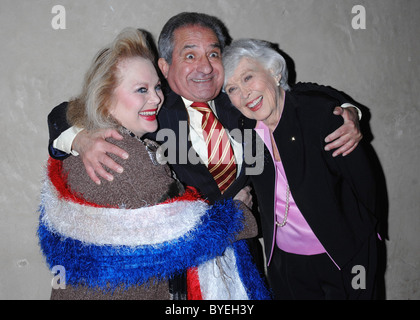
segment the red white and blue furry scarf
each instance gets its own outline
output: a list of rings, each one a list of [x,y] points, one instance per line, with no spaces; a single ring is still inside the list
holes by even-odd
[[[137,209],[126,209],[103,207],[86,201],[70,191],[62,171],[62,162],[50,158],[41,196],[40,213],[38,233],[41,248],[50,269],[59,265],[65,268],[66,284],[103,288],[108,290],[122,285],[126,288],[147,283],[150,279],[163,280],[190,269],[188,279],[188,295],[190,299],[208,299],[212,300],[235,299],[267,300],[271,297],[258,271],[253,263],[245,241],[234,242],[235,236],[243,227],[243,214],[232,201],[224,201],[211,206],[199,197],[194,190],[188,188],[184,195],[156,205]]]

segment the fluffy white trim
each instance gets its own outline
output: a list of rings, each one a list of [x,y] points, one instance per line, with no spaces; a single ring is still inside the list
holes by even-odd
[[[84,242],[99,245],[124,245],[128,246],[151,245],[173,240],[192,230],[200,222],[200,218],[210,206],[203,201],[181,201],[136,209],[116,209],[91,207],[59,199],[56,190],[47,178],[44,184],[41,201],[45,209],[45,213],[42,218],[42,222],[51,230],[60,234],[65,237],[76,239]]]
[[[239,275],[234,250],[230,247],[225,250],[223,255],[208,261],[198,267],[198,272],[202,295],[204,300],[245,300],[249,299],[245,288]]]

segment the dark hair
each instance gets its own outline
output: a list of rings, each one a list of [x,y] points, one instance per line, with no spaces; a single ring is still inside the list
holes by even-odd
[[[224,47],[230,43],[231,38],[225,25],[218,18],[203,13],[189,12],[185,12],[172,16],[164,26],[160,34],[158,42],[159,56],[163,58],[170,64],[172,63],[172,56],[174,45],[173,41],[174,36],[174,32],[178,29],[186,26],[199,25],[203,27],[211,29],[215,34],[219,41],[221,51],[223,52]]]

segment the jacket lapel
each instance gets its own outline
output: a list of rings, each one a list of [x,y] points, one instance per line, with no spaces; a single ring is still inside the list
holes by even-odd
[[[273,134],[282,160],[285,171],[289,173],[287,176],[288,182],[292,190],[298,190],[299,187],[304,178],[305,171],[304,168],[305,160],[303,144],[303,137],[301,129],[298,122],[296,105],[297,107],[297,102],[290,94],[286,94],[285,106],[283,112],[280,122]]]

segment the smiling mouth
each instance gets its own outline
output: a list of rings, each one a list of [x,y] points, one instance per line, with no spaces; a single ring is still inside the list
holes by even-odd
[[[146,110],[138,113],[141,117],[148,121],[152,121],[156,120],[156,116],[158,112],[157,113],[157,109],[153,110]]]
[[[245,105],[249,108],[252,109],[253,109],[258,105],[260,104],[263,98],[261,95],[259,98],[255,99],[249,103]]]
[[[207,78],[209,79],[192,79],[193,82],[198,83],[204,83],[208,82],[212,80],[212,78]]]
[[[151,111],[139,112],[139,115],[144,116],[152,116],[157,114],[157,113],[156,109],[155,111]]]

